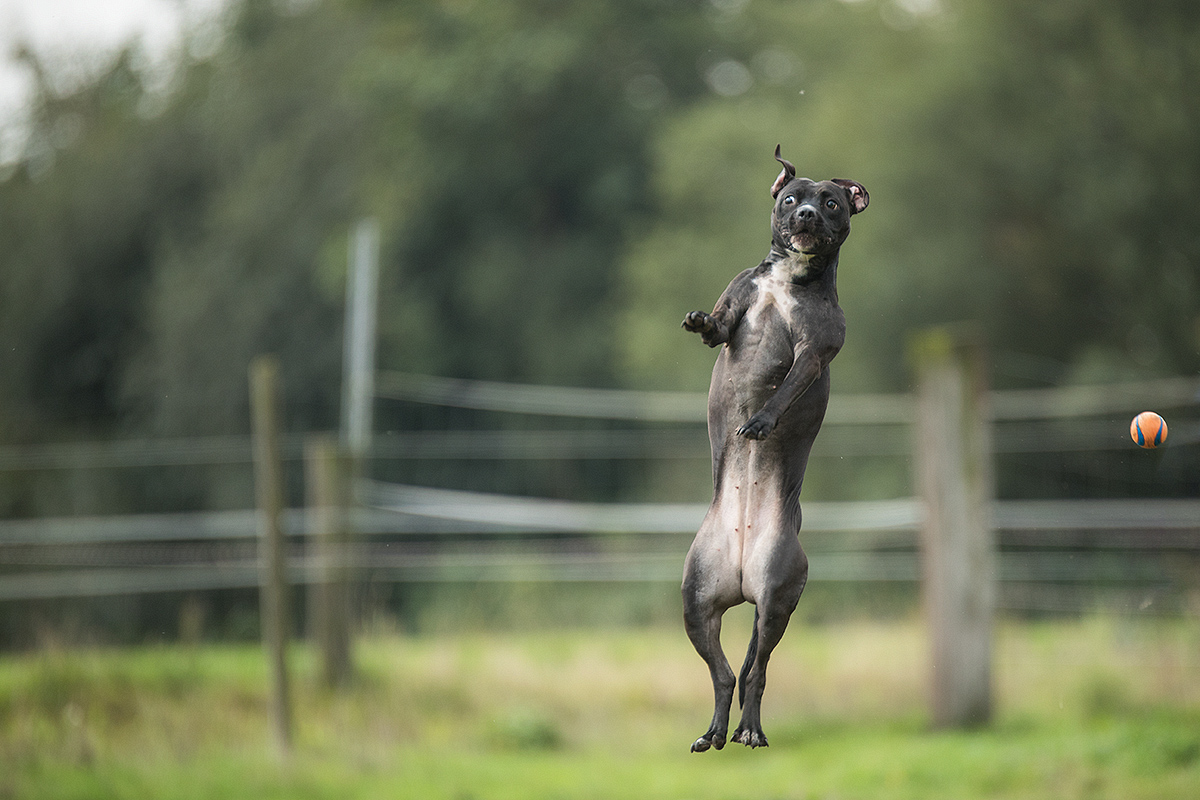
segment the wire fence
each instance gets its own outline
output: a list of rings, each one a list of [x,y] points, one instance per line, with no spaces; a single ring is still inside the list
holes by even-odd
[[[367,583],[439,583],[513,581],[677,582],[684,554],[708,504],[701,502],[581,502],[365,480],[356,485],[355,539],[341,550],[341,562]],[[1004,499],[994,503],[991,515],[999,546],[1000,605],[1014,609],[1073,610],[1098,604],[1146,614],[1200,611],[1200,495],[1164,499]],[[0,520],[0,601],[252,589],[259,582],[256,511],[237,510]],[[480,460],[519,470],[529,461],[656,459],[707,459],[703,394],[522,386],[385,373],[376,382],[381,399],[507,414],[625,422],[628,427],[606,429],[432,430],[377,435],[372,442],[372,462]],[[1196,417],[1200,379],[1181,378],[1132,386],[992,393],[990,404],[996,454],[1093,452],[1133,447],[1113,419],[1148,405],[1172,411],[1171,447],[1188,448],[1200,440],[1200,421]],[[915,583],[921,578],[916,536],[924,511],[919,498],[901,496],[871,500],[803,502],[803,535],[814,581]],[[253,459],[249,437],[231,437],[58,444],[0,449],[0,476],[69,471],[245,466]],[[911,449],[913,402],[908,394],[834,397],[813,457],[907,456]],[[318,574],[307,544],[310,523],[303,508],[285,513],[291,580],[302,585]],[[305,437],[291,436],[282,443],[286,459],[301,460]]]

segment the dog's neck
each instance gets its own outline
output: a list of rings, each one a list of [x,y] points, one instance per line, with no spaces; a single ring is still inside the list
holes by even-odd
[[[767,259],[771,266],[772,273],[782,280],[799,285],[807,285],[819,281],[827,283],[836,290],[836,269],[838,261],[837,251],[831,254],[813,254],[790,250],[785,250],[773,245]]]

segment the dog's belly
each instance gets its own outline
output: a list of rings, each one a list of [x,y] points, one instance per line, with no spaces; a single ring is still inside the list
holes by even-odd
[[[735,454],[715,492],[713,501],[701,525],[689,556],[692,572],[704,576],[704,590],[718,607],[727,607],[746,601],[757,602],[766,596],[777,595],[782,586],[794,582],[805,560],[797,535],[800,525],[800,511],[797,493],[788,489],[789,477],[779,470],[760,470],[755,468],[763,442],[752,442]]]

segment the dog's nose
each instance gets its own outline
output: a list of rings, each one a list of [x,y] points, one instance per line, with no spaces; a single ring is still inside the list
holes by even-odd
[[[810,222],[816,219],[817,215],[816,208],[809,204],[803,204],[797,211],[797,218],[803,221]]]

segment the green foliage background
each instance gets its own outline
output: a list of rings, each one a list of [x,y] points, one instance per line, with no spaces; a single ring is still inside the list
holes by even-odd
[[[129,435],[226,433],[246,430],[246,364],[260,351],[282,355],[291,429],[327,428],[336,420],[347,230],[363,214],[379,217],[385,235],[380,367],[455,376],[600,386],[703,389],[713,354],[676,330],[684,311],[711,306],[730,277],[765,254],[774,144],[811,177],[851,177],[867,185],[873,199],[844,252],[840,288],[851,331],[834,377],[839,391],[897,390],[908,384],[902,348],[909,331],[934,322],[979,320],[992,346],[996,386],[1036,386],[1195,372],[1200,366],[1200,235],[1192,198],[1198,175],[1200,10],[1191,2],[918,0],[776,0],[392,3],[379,0],[234,0],[220,32],[194,30],[164,75],[146,75],[135,44],[85,80],[65,84],[50,61],[24,54],[38,81],[25,146],[0,179],[0,442]]]

